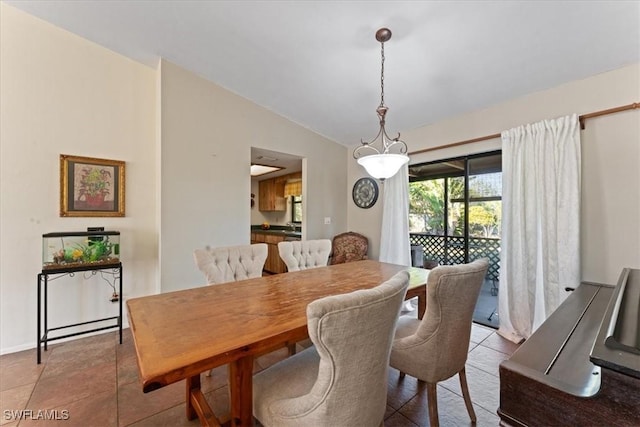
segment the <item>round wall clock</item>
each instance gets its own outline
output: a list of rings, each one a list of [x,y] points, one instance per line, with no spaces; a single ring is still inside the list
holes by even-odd
[[[378,186],[375,180],[369,177],[365,177],[357,180],[354,185],[352,192],[353,201],[358,207],[366,209],[372,207],[376,203],[378,196]]]

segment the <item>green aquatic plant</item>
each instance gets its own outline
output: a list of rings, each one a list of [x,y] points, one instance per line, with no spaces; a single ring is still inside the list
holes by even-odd
[[[99,240],[95,241],[89,240],[85,243],[76,245],[76,251],[82,252],[79,254],[75,253],[85,262],[95,262],[107,258],[112,252],[113,244],[107,240]]]
[[[60,263],[95,262],[108,259],[115,250],[116,254],[119,252],[119,245],[111,242],[106,237],[105,239],[95,240],[90,239],[83,243],[75,243],[67,247],[63,244],[63,248],[54,254],[53,257],[55,263]]]

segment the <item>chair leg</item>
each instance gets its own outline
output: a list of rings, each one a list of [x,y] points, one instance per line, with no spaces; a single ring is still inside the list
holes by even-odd
[[[477,422],[476,415],[473,408],[469,392],[467,383],[465,367],[463,367],[461,371],[458,373],[462,392],[467,410],[471,420],[474,424]]]
[[[296,343],[287,343],[288,353],[289,351],[289,356],[295,355],[296,353]]]
[[[437,383],[427,383],[427,394],[429,415],[430,427],[439,427],[439,422],[437,404]]]

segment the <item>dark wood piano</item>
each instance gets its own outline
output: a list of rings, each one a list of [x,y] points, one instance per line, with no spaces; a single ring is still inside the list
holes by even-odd
[[[624,269],[616,286],[588,283],[582,283],[526,342],[507,360],[500,365],[500,406],[498,410],[501,426],[640,426],[640,269]]]

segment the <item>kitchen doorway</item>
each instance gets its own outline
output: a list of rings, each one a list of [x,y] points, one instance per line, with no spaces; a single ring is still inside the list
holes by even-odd
[[[304,200],[302,196],[303,184],[302,176],[303,168],[303,157],[287,153],[279,152],[256,147],[251,147],[251,161],[252,169],[260,169],[255,176],[252,170],[251,183],[251,221],[250,228],[257,228],[267,224],[270,229],[276,230],[283,229],[302,233],[304,213]]]

